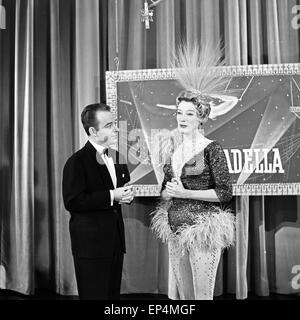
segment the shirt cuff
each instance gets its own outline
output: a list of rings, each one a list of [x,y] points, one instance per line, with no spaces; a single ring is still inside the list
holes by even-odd
[[[112,206],[113,206],[114,198],[114,194],[113,190],[108,190],[110,191],[111,205]]]

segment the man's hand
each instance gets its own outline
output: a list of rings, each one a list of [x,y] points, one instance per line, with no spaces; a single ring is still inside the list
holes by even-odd
[[[123,186],[128,188],[128,186],[131,190],[131,191],[128,195],[124,195],[122,199],[119,203],[122,204],[129,204],[133,201],[134,197],[134,194],[132,186],[128,185],[128,183]]]
[[[129,203],[133,200],[134,196],[133,193],[132,186],[126,186],[124,187],[118,188],[114,190],[113,189],[114,195],[114,200],[119,202],[120,203]]]
[[[131,197],[120,201],[119,200],[119,204],[131,204],[132,200],[133,202],[134,196]]]
[[[118,202],[121,204],[131,204],[132,200],[133,202],[134,196],[133,190],[132,190],[132,194],[131,194],[126,197],[125,196],[122,198],[123,199]],[[132,189],[132,185],[130,185],[130,182],[127,183],[123,186],[126,187],[131,187],[131,189]]]

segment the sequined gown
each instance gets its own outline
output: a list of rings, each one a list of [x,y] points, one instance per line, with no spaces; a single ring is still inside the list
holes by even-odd
[[[234,243],[235,225],[235,217],[226,205],[232,199],[232,188],[226,158],[221,145],[217,141],[212,141],[198,151],[186,162],[187,156],[182,163],[180,157],[174,151],[169,162],[164,165],[164,178],[161,189],[164,190],[167,182],[174,177],[180,178],[185,189],[196,190],[203,190],[214,189],[220,202],[211,202],[196,200],[174,198],[170,201],[162,201],[155,212],[152,222],[152,228],[162,240],[168,242],[169,254],[169,298],[174,299],[208,300],[213,299],[214,286],[217,269],[222,249],[230,246]]]

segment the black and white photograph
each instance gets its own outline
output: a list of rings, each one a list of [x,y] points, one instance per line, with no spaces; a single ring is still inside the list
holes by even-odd
[[[16,300],[70,301],[101,300],[99,314],[106,316],[142,316],[199,315],[204,300],[234,304],[250,301],[300,301],[300,0],[0,0],[0,302]]]

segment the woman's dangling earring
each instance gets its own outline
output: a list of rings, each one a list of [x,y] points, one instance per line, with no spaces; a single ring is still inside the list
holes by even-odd
[[[204,123],[200,122],[199,130],[202,135],[204,135],[204,131],[203,124]]]

